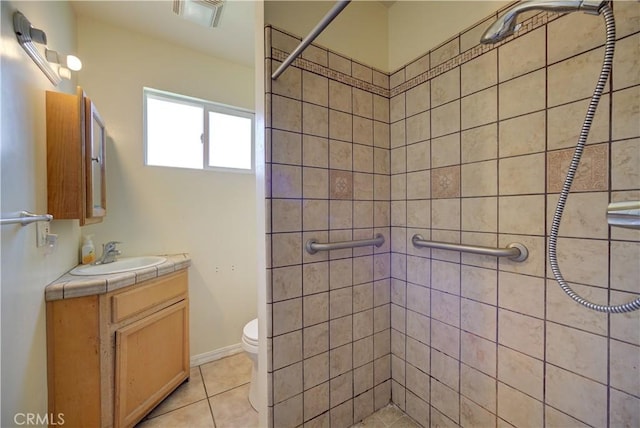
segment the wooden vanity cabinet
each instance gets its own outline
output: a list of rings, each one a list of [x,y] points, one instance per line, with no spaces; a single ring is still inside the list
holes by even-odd
[[[56,219],[79,219],[81,226],[101,222],[106,213],[106,178],[105,174],[106,146],[106,130],[105,125],[95,105],[79,86],[75,94],[46,91],[47,166],[48,210]]]
[[[109,293],[47,302],[47,346],[49,414],[64,414],[65,425],[95,427],[131,427],[138,422],[177,387],[189,377],[189,332],[188,275],[186,269],[150,280]]]

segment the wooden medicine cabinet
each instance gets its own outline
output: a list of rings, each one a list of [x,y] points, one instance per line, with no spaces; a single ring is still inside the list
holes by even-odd
[[[75,95],[65,93],[46,91],[47,168],[48,196],[48,211],[57,219],[79,219],[80,226],[101,222],[106,214],[106,179],[105,172],[106,130],[105,125],[95,105],[79,86]]]

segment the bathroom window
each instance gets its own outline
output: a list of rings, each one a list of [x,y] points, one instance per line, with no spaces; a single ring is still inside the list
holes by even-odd
[[[254,114],[247,110],[175,94],[144,88],[144,131],[145,165],[197,169],[228,170],[252,172],[254,161]]]

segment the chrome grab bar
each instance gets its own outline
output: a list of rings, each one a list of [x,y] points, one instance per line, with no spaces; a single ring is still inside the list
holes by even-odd
[[[381,233],[376,234],[374,239],[346,241],[331,243],[320,243],[315,239],[309,239],[306,243],[305,248],[309,254],[314,254],[320,251],[326,251],[350,248],[361,247],[373,245],[379,247],[383,245],[385,241],[384,237]]]
[[[425,240],[421,235],[415,234],[412,238],[413,246],[420,247],[449,250],[501,257],[507,257],[514,261],[520,262],[526,260],[528,256],[528,249],[521,243],[509,243],[506,248],[496,248],[480,246],[475,246],[434,241]]]
[[[24,226],[31,223],[41,221],[45,221],[49,222],[53,220],[53,216],[49,214],[45,214],[41,215],[35,214],[25,211],[18,212],[19,217],[16,217],[0,219],[0,225],[20,223]]]

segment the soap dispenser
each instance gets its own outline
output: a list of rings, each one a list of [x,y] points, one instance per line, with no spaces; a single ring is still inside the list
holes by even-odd
[[[90,264],[96,261],[95,248],[92,239],[93,235],[86,235],[84,239],[81,251],[82,259],[82,264]]]

